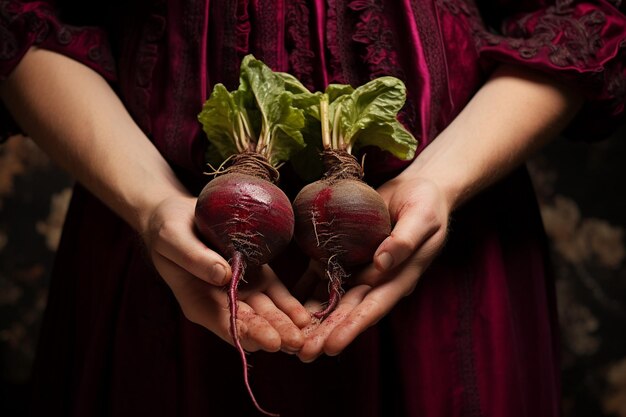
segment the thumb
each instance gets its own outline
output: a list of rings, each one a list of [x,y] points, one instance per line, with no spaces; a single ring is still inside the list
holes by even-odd
[[[391,233],[379,246],[374,255],[374,266],[380,271],[387,271],[400,264],[406,260],[434,235],[442,232],[445,236],[445,230],[447,226],[447,221],[442,219],[443,215],[436,211],[432,207],[414,204],[407,204],[398,212],[396,223]]]

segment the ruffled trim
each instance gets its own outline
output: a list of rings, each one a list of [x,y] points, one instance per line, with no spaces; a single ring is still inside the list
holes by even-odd
[[[406,77],[398,58],[397,47],[400,43],[389,17],[396,11],[386,8],[382,0],[328,0],[327,28],[328,46],[330,57],[331,80],[345,84],[342,77],[359,84],[371,79],[383,76],[394,76],[405,81]],[[402,161],[387,152],[371,147],[362,150],[367,158],[365,162],[366,176],[371,180],[385,178],[409,164],[409,161]],[[416,126],[415,117],[415,106],[412,98],[408,96],[405,105],[399,114],[398,119],[402,124],[411,130]],[[347,68],[341,67],[344,62]]]
[[[309,19],[309,11],[305,0],[294,0],[288,3],[286,16],[287,34],[287,45],[290,70],[306,87],[312,90],[314,89],[313,73],[313,62],[315,55],[311,49]]]
[[[236,17],[235,32],[235,48],[238,57],[240,62],[250,49],[249,46],[251,29],[250,16],[248,10],[249,0],[239,0],[237,3]]]
[[[327,46],[330,58],[329,61],[329,77],[331,82],[338,83],[345,83],[345,78],[343,75],[343,67],[341,63],[341,51],[339,35],[341,32],[339,29],[340,20],[338,14],[338,8],[336,0],[327,0],[328,7],[327,12],[326,27],[327,31],[326,35],[327,41]]]
[[[370,79],[382,76],[393,76],[402,80],[406,79],[405,74],[399,62],[396,46],[398,42],[381,0],[352,0],[347,7],[353,12],[358,14],[358,18],[352,40],[362,45],[365,52],[361,54],[361,59],[367,66]],[[409,96],[403,108],[398,116],[398,120],[409,128],[415,126],[415,109],[412,97]]]
[[[397,53],[394,48],[394,35],[388,20],[383,12],[384,6],[380,0],[353,0],[348,5],[349,9],[360,14],[352,40],[364,45],[366,52],[362,55],[362,59],[368,66],[372,77],[377,77],[385,75],[391,75],[399,77],[403,75],[398,64],[398,58]]]

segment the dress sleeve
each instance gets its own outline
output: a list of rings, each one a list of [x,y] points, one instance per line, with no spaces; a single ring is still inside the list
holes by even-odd
[[[105,31],[100,28],[85,26],[76,26],[65,24],[59,20],[58,14],[49,1],[26,1],[0,0],[0,82],[4,81],[20,61],[30,47],[35,46],[57,52],[68,56],[90,67],[98,72],[109,81],[116,80],[114,64]],[[9,136],[21,132],[0,101],[0,142]]]
[[[476,31],[478,48],[481,59],[488,63],[503,62],[524,65],[569,81],[578,87],[587,99],[582,109],[565,133],[569,138],[590,140],[606,138],[618,126],[626,121],[625,103],[626,99],[626,17],[622,0],[602,1],[557,0],[549,2],[539,2],[525,1],[513,2],[500,1],[499,10],[507,10],[507,15],[493,20],[491,30]],[[494,16],[487,11],[486,16]]]

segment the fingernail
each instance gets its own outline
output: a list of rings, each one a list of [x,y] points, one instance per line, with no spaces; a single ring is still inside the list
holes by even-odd
[[[317,356],[312,357],[308,358],[302,358],[298,356],[301,362],[306,363],[310,363],[314,362],[317,357]]]
[[[301,349],[296,349],[289,347],[281,347],[281,351],[285,353],[290,355],[294,355],[298,353],[300,350]]]
[[[212,281],[218,285],[222,285],[226,283],[227,276],[226,272],[227,272],[224,266],[220,264],[215,264],[212,269],[212,273],[211,277]]]
[[[381,254],[377,256],[378,266],[379,264],[380,269],[384,271],[389,269],[393,266],[394,260],[390,253],[386,252],[382,252]]]

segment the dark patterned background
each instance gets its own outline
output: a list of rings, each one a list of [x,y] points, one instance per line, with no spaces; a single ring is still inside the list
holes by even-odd
[[[558,279],[557,286],[562,327],[563,348],[564,406],[566,417],[611,416],[626,417],[626,250],[624,232],[626,225],[626,186],[622,183],[626,175],[626,129],[622,129],[609,139],[594,143],[572,143],[560,138],[529,162],[529,167],[534,180],[546,229],[551,241],[553,259]],[[29,139],[15,136],[0,147],[0,416],[18,417],[26,402],[27,383],[42,313],[45,308],[50,267],[71,193],[71,179],[55,167]]]

